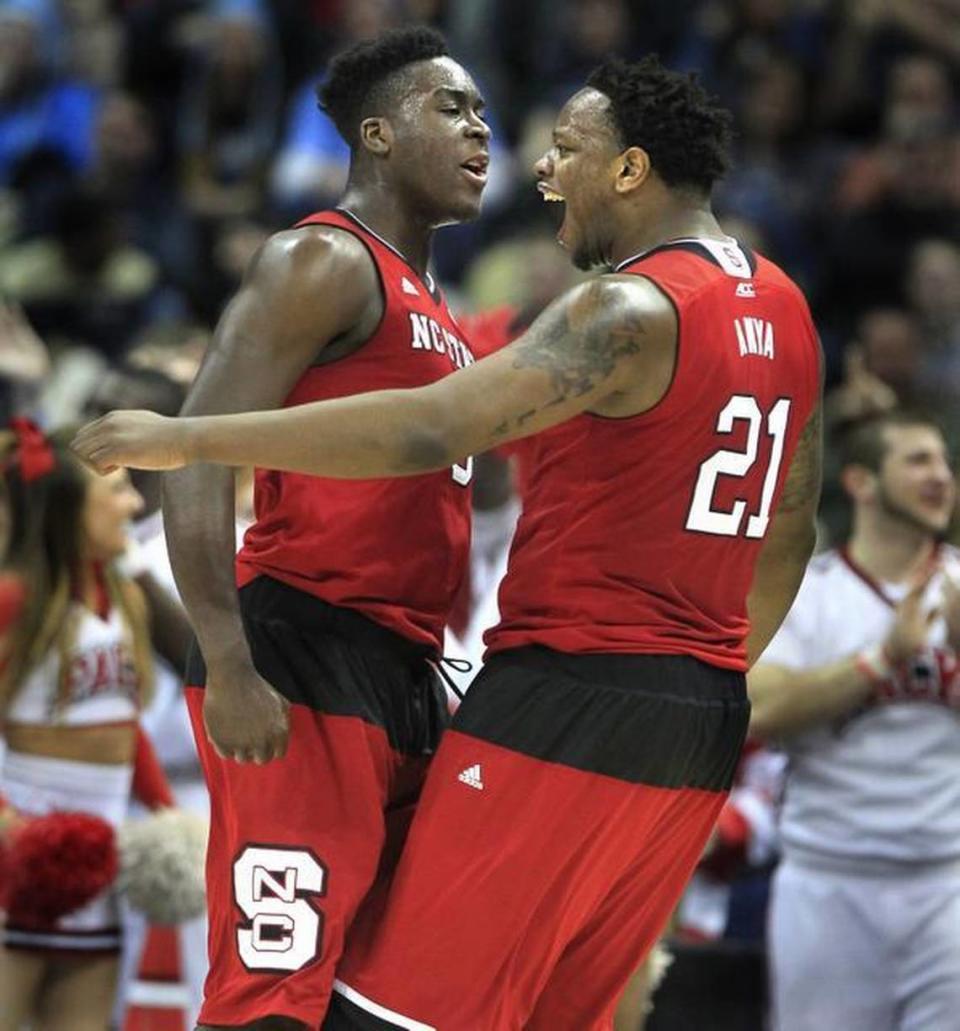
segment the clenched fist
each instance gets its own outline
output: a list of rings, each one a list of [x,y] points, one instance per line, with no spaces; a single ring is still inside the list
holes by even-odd
[[[165,417],[149,411],[130,410],[111,412],[81,428],[72,442],[73,451],[103,474],[119,466],[151,470],[167,470],[179,468],[189,463],[189,419]]]

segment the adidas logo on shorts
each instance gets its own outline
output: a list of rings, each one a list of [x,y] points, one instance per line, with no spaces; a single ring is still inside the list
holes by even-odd
[[[484,786],[481,774],[481,767],[479,763],[463,769],[458,776],[459,781],[477,790],[483,790]]]

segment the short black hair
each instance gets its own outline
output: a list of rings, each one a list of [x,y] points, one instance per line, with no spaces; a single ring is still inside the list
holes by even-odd
[[[732,134],[732,115],[705,92],[694,74],[682,74],[665,68],[656,55],[649,55],[632,64],[616,57],[609,58],[589,75],[585,85],[606,95],[610,99],[612,120],[624,147],[639,146],[648,153],[653,169],[669,187],[691,187],[708,194],[715,181],[723,177],[730,165],[729,151]]]
[[[370,102],[382,100],[382,88],[390,78],[410,64],[450,55],[445,39],[438,31],[425,26],[412,26],[385,32],[374,39],[357,44],[334,57],[330,63],[327,77],[317,90],[319,105],[329,116],[345,141],[353,148],[359,141],[359,126],[364,109]]]
[[[890,411],[866,416],[844,427],[839,440],[841,453],[841,468],[851,465],[861,465],[877,475],[881,470],[890,445],[885,431],[890,428],[919,426],[932,429],[944,436],[943,429],[936,419],[921,411],[898,408]]]

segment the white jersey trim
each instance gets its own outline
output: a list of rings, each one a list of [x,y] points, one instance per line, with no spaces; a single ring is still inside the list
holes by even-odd
[[[406,256],[395,246],[374,230],[350,209],[343,207],[335,209],[347,215],[369,234],[398,257],[416,273],[420,275]],[[421,277],[432,295],[438,293],[436,283],[430,272],[425,270]]]
[[[336,979],[333,984],[333,989],[360,1008],[379,1018],[390,1021],[406,1031],[438,1031],[434,1027],[405,1016],[389,1009],[367,998],[355,989]]]
[[[618,273],[624,268],[662,247],[688,243],[704,247],[729,275],[739,278],[749,279],[753,277],[748,260],[739,242],[734,237],[682,237],[668,240],[639,252],[623,260],[614,267],[613,272]],[[729,251],[735,252],[732,256]]]

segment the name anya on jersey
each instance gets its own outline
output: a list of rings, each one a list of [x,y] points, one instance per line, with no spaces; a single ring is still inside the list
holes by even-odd
[[[441,355],[446,354],[454,366],[459,369],[474,363],[475,359],[467,346],[454,334],[427,315],[414,312],[409,312],[412,331],[411,348],[421,350],[432,351]]]
[[[745,316],[741,318],[734,318],[734,326],[739,346],[739,353],[741,357],[748,356],[756,356],[771,359],[775,359],[774,332],[772,322],[761,318]]]

